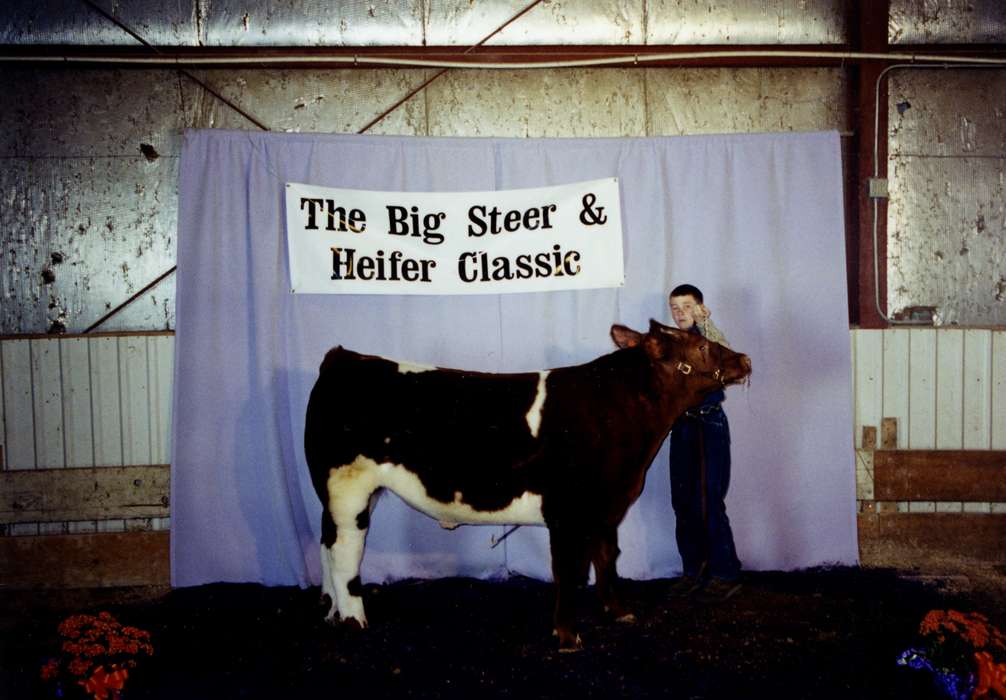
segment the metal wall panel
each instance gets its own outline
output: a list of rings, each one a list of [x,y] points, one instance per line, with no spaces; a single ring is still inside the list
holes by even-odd
[[[991,375],[991,406],[990,415],[991,437],[991,449],[1000,450],[1006,449],[1006,332],[993,332],[992,342]]]
[[[937,330],[929,328],[914,328],[910,330],[909,349],[909,420],[908,449],[934,449],[936,445],[936,369],[937,365],[936,344]]]
[[[420,70],[320,70],[314,69],[278,70],[205,70],[192,72],[274,131],[301,132],[355,133],[427,79],[432,71]],[[185,125],[200,128],[230,128],[256,130],[255,126],[190,81],[185,81]],[[426,135],[426,105],[425,90],[405,103],[367,132],[371,134]]]
[[[429,131],[431,136],[576,137],[610,137],[643,135],[645,129],[644,76],[642,71],[617,69],[586,69],[574,71],[547,70],[525,71],[469,71],[449,73],[428,88],[426,99],[429,105]]]
[[[888,307],[893,313],[910,306],[934,306],[937,310],[937,321],[942,324],[981,325],[1006,325],[1006,274],[1002,266],[1002,243],[1006,228],[1006,101],[1006,70],[913,70],[893,71],[890,78],[888,175],[890,182],[890,201],[888,209]]]
[[[35,433],[30,343],[23,341],[0,341],[0,353],[3,371],[2,382],[5,424],[4,422],[5,469],[35,469]]]
[[[888,329],[883,332],[883,365],[882,416],[897,419],[897,433],[896,444],[900,446],[908,445],[909,419],[909,353],[910,331],[906,329]]]
[[[66,467],[94,467],[94,435],[92,417],[92,402],[90,376],[90,357],[88,340],[84,338],[64,338],[60,342],[63,391],[63,411]]]
[[[961,449],[963,442],[963,417],[964,395],[963,372],[963,332],[941,332],[936,334],[936,449]]]
[[[644,9],[645,1],[599,0],[584,3],[580,0],[555,0],[541,3],[491,39],[488,45],[546,45],[550,44],[579,45],[600,44],[617,45],[645,43]],[[492,2],[471,2],[467,0],[445,0],[428,3],[426,30],[427,46],[468,46],[478,42],[527,6],[530,0],[499,0]]]
[[[122,415],[120,397],[119,346],[118,339],[114,337],[89,338],[90,366],[95,462],[95,466],[123,466],[123,459]]]
[[[32,387],[37,468],[65,467],[65,456],[63,440],[63,406],[59,343],[59,339],[34,339],[30,342]]]
[[[992,332],[984,329],[969,329],[964,331],[963,382],[964,401],[963,406],[963,448],[985,450],[991,448],[991,428],[990,424],[991,412],[991,372]]]
[[[12,339],[0,341],[3,376],[2,414],[0,424],[0,443],[5,446],[5,468],[14,469],[165,464],[170,460],[171,399],[174,364],[174,337],[170,335],[129,335],[118,336]]]
[[[861,434],[864,426],[880,427],[883,418],[895,418],[898,422],[898,448],[903,449],[968,449],[981,450],[1006,448],[1006,331],[976,329],[893,328],[882,330],[852,330],[855,429],[856,447],[862,447]]]
[[[862,433],[862,426],[879,426],[883,415],[883,332],[879,330],[860,330],[852,334],[854,413],[856,417],[854,439],[856,447],[863,448]]]
[[[968,0],[964,2],[957,0],[890,0],[889,43],[896,44],[1002,43],[1006,38],[1006,4],[1001,0]]]
[[[5,0],[0,16],[0,44],[43,45],[64,44],[73,45],[121,45],[134,46],[138,43],[121,29],[79,0]],[[96,0],[96,4],[139,33],[152,44],[162,46],[180,46],[195,45],[197,36],[197,20],[194,0]]]
[[[240,0],[197,0],[201,44],[212,46],[418,46],[423,44],[423,0],[312,2],[276,2]]]
[[[126,336],[118,339],[120,403],[122,423],[123,464],[135,465],[152,463],[151,456],[150,425],[150,400],[148,372],[147,338],[142,336]]]
[[[151,418],[151,462],[155,464],[170,464],[172,456],[171,445],[171,430],[174,366],[174,336],[149,336],[147,340],[149,363],[149,380],[150,394],[149,407]]]
[[[687,45],[720,44],[838,44],[846,42],[847,32],[844,0],[819,0],[812,2],[801,0],[762,0],[758,2],[747,0],[699,0],[688,2],[677,0],[647,0],[647,43]]]
[[[786,131],[845,130],[849,129],[847,77],[841,69],[752,68],[748,69],[647,69],[646,76],[647,135],[666,135]]]
[[[99,5],[156,46],[469,46],[475,44],[526,7],[530,0],[420,0],[319,2],[255,0],[132,0],[127,3],[99,0]],[[553,0],[541,3],[490,40],[494,45],[786,44],[843,44],[846,33],[843,0],[702,0],[688,3],[677,0]],[[0,26],[0,42],[12,44],[136,45],[136,40],[78,0],[7,0]]]

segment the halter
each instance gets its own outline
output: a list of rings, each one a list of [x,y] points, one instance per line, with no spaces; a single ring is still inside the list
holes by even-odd
[[[723,381],[721,376],[722,374],[722,370],[718,368],[713,371],[706,371],[696,373],[706,376],[711,376],[714,380],[719,381],[722,385]],[[693,371],[693,366],[682,361],[679,361],[676,366],[676,369],[685,375],[690,375]]]

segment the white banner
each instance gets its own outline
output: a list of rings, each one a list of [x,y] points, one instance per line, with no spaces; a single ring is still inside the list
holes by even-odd
[[[619,186],[616,177],[552,187],[484,192],[394,192],[335,189],[296,183],[286,184],[286,210],[291,289],[294,293],[384,294],[469,294],[527,292],[623,286],[624,282]]]

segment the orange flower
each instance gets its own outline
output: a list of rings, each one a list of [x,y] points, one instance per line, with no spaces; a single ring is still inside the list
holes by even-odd
[[[986,698],[991,690],[1001,698],[1006,699],[1006,663],[994,663],[991,655],[986,651],[975,653],[975,659],[977,667],[977,684],[972,698]]]
[[[41,674],[42,680],[48,681],[56,677],[59,672],[59,664],[57,659],[51,659],[42,667]]]

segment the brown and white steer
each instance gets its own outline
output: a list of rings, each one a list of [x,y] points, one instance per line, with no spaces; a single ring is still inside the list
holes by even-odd
[[[391,489],[410,505],[444,524],[540,524],[549,528],[552,569],[557,592],[554,622],[561,650],[577,649],[581,642],[574,629],[574,590],[585,582],[591,562],[594,566],[598,591],[606,610],[616,617],[632,620],[616,597],[617,527],[643,488],[645,473],[677,417],[713,389],[742,381],[751,373],[750,359],[713,342],[652,321],[646,334],[615,324],[610,333],[619,350],[582,365],[522,374],[491,374],[404,364],[335,347],[326,354],[308,404],[304,446],[313,481],[323,506],[321,546],[322,592],[332,603],[326,619],[353,620],[366,627],[359,573],[373,494],[383,488]]]

